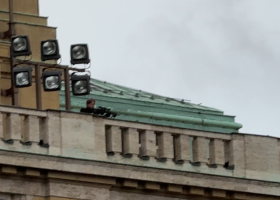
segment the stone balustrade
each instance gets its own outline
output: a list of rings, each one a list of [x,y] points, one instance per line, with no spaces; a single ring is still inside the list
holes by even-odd
[[[191,172],[222,176],[269,181],[274,182],[280,182],[280,142],[279,138],[251,135],[238,133],[230,134],[223,134],[190,130],[146,124],[134,122],[128,122],[102,118],[84,114],[60,111],[54,110],[42,111],[4,106],[0,106],[0,151],[12,151],[85,160],[98,161],[150,168],[165,169],[176,171]]]

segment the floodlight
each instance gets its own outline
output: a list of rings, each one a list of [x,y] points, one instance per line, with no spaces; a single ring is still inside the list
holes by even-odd
[[[87,44],[74,44],[76,45],[71,45],[70,49],[71,63],[71,64],[75,65],[76,64],[86,64],[90,63],[89,54],[89,52]]]
[[[44,40],[46,41],[41,41],[41,59],[42,61],[51,60],[56,60],[60,59],[59,48],[58,41],[56,40]]]
[[[88,95],[90,92],[90,76],[86,75],[74,75],[71,77],[72,91],[73,95],[77,96],[82,95]]]
[[[44,91],[59,91],[61,88],[61,77],[62,73],[59,71],[43,71],[42,74],[43,83]]]
[[[17,89],[18,88],[28,87],[32,85],[32,67],[16,67],[12,69],[13,73],[13,79],[14,85]]]
[[[29,38],[28,36],[15,36],[11,38],[11,56],[14,57],[23,56],[27,56],[31,55],[30,45]]]

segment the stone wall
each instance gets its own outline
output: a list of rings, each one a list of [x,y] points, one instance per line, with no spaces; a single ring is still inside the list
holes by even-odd
[[[19,0],[13,0],[14,11],[19,13],[23,13],[29,15],[39,15],[39,4],[38,0],[23,0],[25,1]],[[0,10],[9,11],[9,0],[1,0],[1,8]]]

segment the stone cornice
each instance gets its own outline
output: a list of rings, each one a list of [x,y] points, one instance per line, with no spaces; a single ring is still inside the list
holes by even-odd
[[[16,25],[22,25],[35,26],[47,28],[52,29],[57,29],[57,27],[53,27],[39,24],[27,22],[18,22],[20,21],[16,22]],[[7,23],[10,21],[6,20],[0,19],[0,21],[4,22],[8,22]]]
[[[36,16],[38,15],[33,15],[22,13],[14,13],[14,18],[15,22],[31,23],[40,25],[47,26],[47,19],[46,17]],[[0,19],[3,20],[9,20],[9,12],[0,10]]]
[[[50,179],[95,183],[109,185],[116,187],[120,187],[131,188],[140,190],[144,188],[154,190],[160,192],[169,192],[187,195],[196,195],[208,197],[217,195],[223,197],[236,197],[241,195],[249,197],[256,195],[260,195],[265,199],[269,196],[280,196],[279,183],[275,183],[251,180],[216,176],[184,172],[179,172],[168,170],[152,169],[141,167],[136,167],[92,161],[85,161],[61,158],[57,158],[48,156],[31,155],[22,153],[8,152],[0,151],[0,163],[2,166],[2,173],[9,174],[21,174],[20,170],[24,169],[24,174],[27,176],[38,177]]]

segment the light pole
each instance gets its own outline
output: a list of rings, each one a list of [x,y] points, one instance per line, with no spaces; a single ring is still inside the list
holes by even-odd
[[[11,39],[12,36],[16,35],[15,25],[14,21],[13,0],[9,0],[9,28],[8,30],[4,32],[0,32],[0,39]],[[17,88],[13,87],[13,81],[11,77],[11,88],[7,90],[1,90],[1,94],[2,96],[11,95],[12,99],[12,105],[18,106],[18,97],[17,99],[18,92]],[[11,72],[14,64],[14,59],[11,55],[10,58],[10,66]]]

